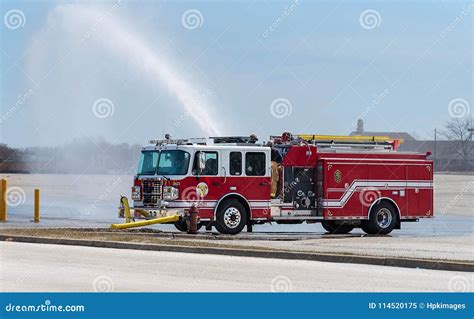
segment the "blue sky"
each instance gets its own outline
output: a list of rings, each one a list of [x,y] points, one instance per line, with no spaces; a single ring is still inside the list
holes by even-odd
[[[469,2],[441,1],[265,1],[214,2],[150,1],[119,2],[1,1],[1,53],[1,142],[16,146],[59,145],[80,137],[101,137],[112,142],[144,143],[169,131],[176,137],[202,136],[213,133],[247,135],[254,132],[262,137],[287,131],[298,133],[347,134],[353,130],[356,119],[363,116],[366,129],[374,131],[405,131],[427,139],[435,127],[441,128],[451,117],[449,106],[454,99],[463,99],[467,111],[471,110],[473,83],[472,67],[473,15]],[[22,13],[19,26],[7,19],[12,9]]]

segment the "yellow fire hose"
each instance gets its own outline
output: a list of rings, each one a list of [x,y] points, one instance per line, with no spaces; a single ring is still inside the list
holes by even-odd
[[[136,222],[131,222],[131,217],[130,208],[127,197],[122,196],[120,200],[122,204],[124,210],[125,216],[125,223],[121,224],[111,224],[111,229],[125,229],[129,228],[146,226],[155,224],[162,223],[174,222],[180,220],[178,215],[169,216],[148,220]],[[141,212],[139,212],[143,215],[147,216],[146,215]]]
[[[111,224],[111,228],[114,229],[125,229],[129,228],[146,226],[155,224],[164,223],[174,222],[179,220],[179,216],[178,215],[174,215],[172,216],[168,216],[149,220],[119,224]]]

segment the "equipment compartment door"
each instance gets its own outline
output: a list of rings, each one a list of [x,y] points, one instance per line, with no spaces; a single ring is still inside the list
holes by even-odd
[[[407,175],[407,186],[406,190],[407,194],[407,209],[405,213],[406,216],[432,216],[433,212],[433,199],[432,176],[433,176],[431,163],[427,162],[426,164],[406,165]]]
[[[325,206],[327,208],[326,215],[333,217],[340,217],[363,216],[368,208],[361,204],[360,193],[366,188],[367,178],[367,164],[360,161],[327,161],[323,173],[324,174]]]
[[[324,182],[324,168],[323,161],[318,161],[316,173],[316,183],[315,187],[316,201],[316,216],[322,217],[323,215],[323,199],[325,195],[323,191],[324,189],[323,180]]]

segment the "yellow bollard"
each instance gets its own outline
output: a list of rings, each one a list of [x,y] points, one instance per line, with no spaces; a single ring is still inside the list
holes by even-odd
[[[7,181],[4,177],[1,181],[0,194],[0,222],[6,222],[7,220],[7,208],[6,197],[7,185]]]
[[[39,189],[35,189],[34,194],[34,222],[37,223],[40,221],[40,191]]]

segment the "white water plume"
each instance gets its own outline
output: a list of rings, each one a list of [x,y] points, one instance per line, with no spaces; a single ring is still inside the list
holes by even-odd
[[[49,32],[51,40],[45,42],[29,59],[29,70],[34,74],[40,74],[39,87],[50,85],[47,78],[41,83],[44,74],[48,75],[48,71],[54,72],[59,67],[64,74],[63,68],[68,68],[74,72],[84,72],[85,68],[84,64],[92,65],[105,56],[109,57],[115,61],[119,60],[120,67],[133,69],[140,80],[146,79],[152,87],[155,82],[168,89],[171,94],[182,107],[186,116],[194,120],[200,130],[209,135],[218,135],[222,134],[219,122],[208,103],[206,96],[200,93],[198,89],[172,64],[170,59],[160,53],[154,51],[152,46],[143,39],[139,33],[132,30],[133,26],[124,22],[113,9],[105,10],[98,7],[73,4],[56,6],[49,14],[47,26],[37,34],[39,39]],[[67,85],[58,80],[58,96],[67,90],[69,99],[74,100],[74,94],[81,95],[80,90],[74,93],[74,89],[60,88]],[[54,54],[66,60],[72,53],[74,57],[72,63],[61,62],[54,66],[55,61],[48,63],[44,62]],[[84,60],[83,56],[92,52],[93,57],[85,62],[74,60]],[[52,103],[48,100],[37,103],[41,105]],[[67,105],[67,101],[63,101],[57,97],[61,104]],[[93,74],[86,74],[86,78],[93,78]],[[67,75],[68,81],[75,76]],[[111,90],[120,91],[120,86]],[[55,38],[59,35],[60,39],[55,42]],[[105,87],[111,83],[103,83]]]

